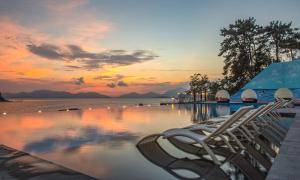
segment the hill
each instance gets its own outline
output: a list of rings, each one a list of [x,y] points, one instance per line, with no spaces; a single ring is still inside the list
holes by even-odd
[[[3,93],[3,96],[7,98],[108,98],[109,96],[93,92],[79,93],[71,93],[63,91],[59,91],[43,90],[38,90],[30,92],[11,93]]]
[[[141,94],[134,92],[132,93],[124,94],[118,97],[121,98],[167,98],[168,96],[161,94],[152,92]]]

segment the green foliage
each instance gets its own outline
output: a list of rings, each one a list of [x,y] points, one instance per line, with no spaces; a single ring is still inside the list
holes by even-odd
[[[206,92],[208,88],[209,81],[207,75],[203,75],[199,73],[196,73],[190,77],[190,88],[189,92],[193,95],[194,103],[196,100],[197,93],[198,94],[200,94],[202,101],[202,92]]]
[[[230,93],[234,93],[240,89],[266,67],[273,62],[279,62],[283,60],[282,56],[289,56],[293,59],[299,53],[300,35],[297,28],[291,28],[292,23],[283,23],[279,21],[272,21],[269,25],[264,27],[256,24],[256,20],[252,17],[247,19],[238,19],[234,24],[230,24],[228,27],[221,29],[220,35],[224,37],[223,41],[221,43],[221,47],[218,55],[224,57],[224,64],[223,71],[224,78],[221,84],[227,87],[227,89]]]
[[[223,89],[228,90],[232,94],[240,89],[260,72],[269,65],[274,62],[280,62],[287,58],[294,59],[300,56],[300,33],[297,28],[292,28],[292,22],[288,23],[283,23],[280,21],[272,21],[265,27],[258,25],[253,17],[246,19],[239,19],[227,27],[222,28],[220,35],[224,37],[223,41],[221,42],[221,46],[219,56],[223,56],[225,64],[223,68],[224,72],[223,71],[224,78],[213,81],[209,81],[206,75],[202,75],[198,73],[191,76],[190,87],[189,93],[193,95],[195,102],[197,93],[202,96],[202,92],[208,92],[211,94],[215,94],[218,90]]]
[[[286,23],[284,23],[280,21],[272,21],[265,27],[264,28],[264,32],[266,35],[268,39],[269,46],[272,50],[274,54],[273,62],[278,62],[282,61],[282,57],[281,56],[285,54],[290,52],[291,54],[291,58],[293,59],[294,57],[293,50],[296,49],[297,44],[300,42],[300,38],[298,30],[298,28],[292,28],[292,22]]]

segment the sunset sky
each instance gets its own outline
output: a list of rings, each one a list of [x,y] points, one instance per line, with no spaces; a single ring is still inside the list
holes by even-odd
[[[222,77],[223,59],[217,56],[222,39],[219,35],[219,30],[239,18],[255,17],[258,23],[263,25],[272,20],[293,21],[294,27],[300,27],[300,0],[268,0],[264,1],[258,0],[253,1],[239,0],[234,1],[208,0],[0,0],[0,92],[12,92],[29,91],[41,89],[60,90],[72,92],[86,92],[91,91],[111,95],[117,95],[129,92],[162,92],[186,85],[190,75],[197,73],[207,74],[211,80]]]

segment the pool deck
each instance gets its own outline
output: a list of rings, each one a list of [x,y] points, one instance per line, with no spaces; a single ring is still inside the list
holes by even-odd
[[[53,163],[31,155],[27,153],[10,148],[4,145],[0,145],[0,179],[14,180],[18,179],[39,180],[45,179],[50,180],[50,179],[61,180],[66,180],[70,179],[75,180],[94,180],[95,178],[89,176],[81,173]]]
[[[288,132],[284,140],[281,145],[279,153],[274,162],[268,174],[266,179],[269,180],[296,180],[300,179],[300,107],[295,107],[297,108],[289,109],[285,109],[284,111],[297,113],[296,114],[295,119]]]
[[[234,104],[241,105],[239,104],[246,105],[251,105],[262,104],[266,104],[269,102],[262,102],[250,103],[246,103],[238,101],[232,101],[228,103],[224,103],[213,101],[199,101],[193,102],[195,101],[191,101],[187,102],[161,102],[160,105],[175,105],[179,104],[177,105],[184,104],[212,104],[227,105]]]

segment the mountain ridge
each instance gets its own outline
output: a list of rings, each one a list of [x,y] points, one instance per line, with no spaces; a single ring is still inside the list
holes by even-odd
[[[8,98],[50,98],[76,98],[80,99],[81,98],[112,98],[114,97],[95,92],[88,92],[72,93],[65,91],[42,90],[41,90],[34,90],[36,91],[28,92],[7,93],[2,93],[3,97]],[[170,90],[165,93],[146,92],[148,93],[139,93],[135,92],[127,93],[117,96],[117,98],[165,98],[174,97],[175,95],[174,90]],[[168,92],[173,92],[173,93],[168,94]]]

